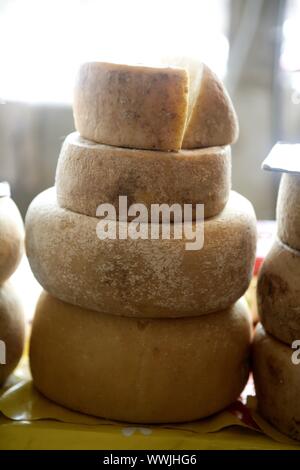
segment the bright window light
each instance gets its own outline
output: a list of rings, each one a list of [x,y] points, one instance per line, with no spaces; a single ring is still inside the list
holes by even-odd
[[[124,62],[156,63],[161,54],[185,54],[199,57],[210,66],[221,77],[225,75],[229,48],[228,41],[224,33],[226,29],[228,0],[211,0],[207,2],[196,0],[33,0],[5,0],[0,3],[0,53],[1,61],[0,84],[0,100],[5,101],[11,100],[32,102],[71,103],[74,77],[79,64],[87,60],[110,60]]]

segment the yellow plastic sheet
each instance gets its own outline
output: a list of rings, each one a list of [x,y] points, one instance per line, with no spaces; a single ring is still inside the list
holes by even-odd
[[[227,409],[211,417],[195,422],[176,425],[138,426],[110,421],[89,416],[66,409],[46,399],[35,389],[31,380],[26,359],[25,359],[5,388],[0,391],[0,449],[183,449],[300,449],[300,444],[284,436],[274,429],[256,414],[254,397],[250,398],[248,408],[242,402],[237,402]]]

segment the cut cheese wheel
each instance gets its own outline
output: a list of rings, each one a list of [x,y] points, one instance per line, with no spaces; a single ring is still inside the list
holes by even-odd
[[[300,252],[293,250],[281,242],[277,240],[265,259],[259,274],[257,289],[257,295],[259,315],[266,330],[278,339],[289,344],[293,341],[300,338]]]
[[[23,349],[25,332],[25,324],[22,306],[16,293],[9,281],[0,287],[0,385],[3,384],[10,374],[16,367],[21,357]]]
[[[223,85],[214,73],[205,65],[187,60],[179,61],[160,67],[149,67],[98,62],[92,62],[81,65],[75,87],[73,104],[75,127],[84,138],[104,144],[141,149],[152,149],[168,151],[184,148],[193,148],[228,145],[236,141],[238,136],[238,121],[231,101]]]
[[[258,409],[261,415],[282,432],[295,439],[300,440],[300,376],[299,351],[296,350],[275,339],[265,331],[260,324],[256,331],[253,348],[253,366],[255,386],[258,403]]]
[[[19,263],[23,253],[24,237],[24,230],[22,218],[14,202],[8,197],[0,197],[0,285],[11,276],[16,269]]]
[[[217,76],[212,72],[208,66],[190,58],[176,58],[168,60],[171,64],[182,67],[187,70],[189,77],[189,101],[187,121],[181,148],[199,148],[232,144],[238,139],[239,131],[238,119],[231,100],[223,84]]]
[[[128,204],[143,203],[150,213],[151,204],[181,204],[205,204],[205,217],[211,217],[221,212],[228,200],[231,184],[231,153],[230,146],[207,149],[183,150],[173,155],[168,152],[155,152],[147,150],[138,150],[114,147],[98,144],[82,139],[78,133],[72,133],[67,138],[62,148],[59,159],[56,176],[56,185],[58,202],[60,206],[76,212],[96,217],[96,211],[99,204],[110,203],[119,211],[119,196],[123,195],[127,196]]]
[[[60,208],[57,204],[54,188],[41,193],[32,203],[26,217],[26,235],[27,253],[33,272],[38,280],[47,291],[60,299],[83,307],[114,314],[145,317],[166,316],[180,317],[205,314],[226,308],[236,301],[245,291],[250,281],[255,257],[256,233],[256,222],[252,204],[239,194],[232,192],[228,204],[220,215],[206,221],[204,228],[204,247],[198,250],[188,251],[186,244],[191,238],[174,239],[172,232],[170,239],[162,239],[162,234],[158,234],[158,239],[151,239],[151,229],[163,228],[154,224],[141,224],[140,232],[149,231],[149,238],[105,239],[98,239],[100,221],[96,218],[82,215]],[[124,236],[124,222],[116,223],[117,232]],[[175,230],[175,224],[170,227]]]
[[[83,64],[80,68],[75,87],[73,104],[75,127],[83,137],[101,143],[122,147],[145,148],[167,150],[175,150],[180,149],[187,116],[188,96],[188,73],[183,69],[168,67],[151,67],[111,64],[113,63],[92,62]]]
[[[248,377],[248,366],[251,332],[249,312],[243,301],[239,302],[225,311],[202,317],[179,319],[138,319],[109,315],[79,308],[55,299],[47,293],[43,293],[39,301],[33,324],[30,349],[30,364],[35,385],[45,396],[60,404],[85,413],[115,420],[140,423],[165,423],[190,421],[213,414],[235,401],[244,387]]]
[[[300,175],[286,173],[282,175],[278,197],[277,208],[278,234],[280,239],[294,249],[300,250]]]

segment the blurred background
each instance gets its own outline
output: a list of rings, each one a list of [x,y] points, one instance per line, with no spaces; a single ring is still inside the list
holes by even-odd
[[[233,187],[252,200],[259,219],[274,219],[278,176],[261,171],[261,163],[276,140],[300,141],[300,55],[298,51],[300,42],[300,1],[293,0],[119,0],[0,0],[0,180],[8,180],[12,187],[13,196],[24,216],[29,203],[37,193],[53,184],[57,159],[61,145],[66,135],[74,129],[71,105],[74,76],[80,62],[91,59],[137,60],[155,62],[155,58],[162,50],[199,55],[225,81],[238,112],[241,130],[239,142],[233,147]]]

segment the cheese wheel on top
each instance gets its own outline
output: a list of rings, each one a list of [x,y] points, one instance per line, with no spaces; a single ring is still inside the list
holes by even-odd
[[[300,440],[300,362],[299,364],[300,355],[299,350],[293,348],[275,339],[265,331],[261,325],[258,325],[256,330],[253,347],[253,371],[259,413],[280,431],[294,439]]]
[[[208,67],[200,62],[185,59],[184,61],[175,61],[161,67],[147,67],[140,65],[126,65],[98,62],[84,63],[79,70],[75,86],[73,104],[75,127],[84,138],[103,144],[140,149],[148,149],[168,151],[177,151],[183,148],[192,148],[222,146],[234,143],[238,137],[238,121],[231,101],[222,83]]]
[[[216,215],[222,211],[228,199],[231,187],[231,151],[229,146],[208,149],[182,150],[173,155],[169,152],[155,152],[148,150],[138,150],[114,147],[98,144],[85,140],[77,133],[72,133],[66,138],[59,157],[56,176],[56,186],[58,202],[60,206],[76,212],[92,216],[96,216],[97,207],[103,203],[110,203],[119,209],[119,196],[127,196],[129,206],[136,203],[143,203],[150,212],[150,204],[183,204],[204,204],[206,218]]]
[[[300,338],[300,252],[292,249],[278,240],[276,240],[271,250],[265,259],[260,271],[258,279],[257,290],[258,311],[262,322],[266,330],[278,339],[290,344],[295,340]]]
[[[60,301],[44,292],[40,298],[33,323],[30,348],[30,364],[35,386],[48,398],[62,405],[81,412],[115,420],[140,423],[166,423],[196,420],[217,412],[236,400],[246,384],[248,378],[251,331],[249,312],[244,302],[240,301],[225,311],[202,317],[174,319],[140,319],[114,316],[83,309]]]
[[[163,239],[162,232],[158,233],[158,239],[151,238],[151,230],[166,228],[166,224],[140,224],[140,233],[148,235],[147,239],[128,237],[124,239],[119,238],[119,232],[124,237],[125,222],[117,222],[111,226],[116,228],[116,238],[99,239],[97,235],[103,235],[99,229],[103,221],[60,208],[56,201],[55,188],[42,192],[31,204],[26,217],[26,239],[27,253],[32,270],[39,282],[48,292],[62,300],[87,308],[118,315],[148,317],[163,316],[167,317],[196,316],[209,313],[227,308],[245,293],[250,281],[255,257],[256,235],[256,221],[253,207],[249,201],[237,193],[232,192],[228,203],[220,215],[204,222],[204,245],[202,249],[187,250],[187,243],[192,241],[188,233],[180,239],[174,239],[172,231],[182,227],[176,224],[171,224],[170,239]],[[194,248],[201,246],[201,238],[198,244]],[[196,230],[195,222],[192,229]]]
[[[11,198],[6,196],[4,197],[0,197],[0,284],[7,280],[15,271],[22,257],[24,249],[24,230],[22,218],[17,207]]]
[[[25,325],[22,305],[10,281],[8,281],[0,286],[0,386],[2,385],[17,365],[21,357],[23,351],[25,331]]]
[[[282,176],[279,190],[277,206],[278,235],[281,240],[292,248],[300,251],[300,175],[284,173]]]
[[[141,148],[168,150],[178,150],[181,146],[187,116],[188,98],[188,76],[186,70],[174,67],[147,67],[140,65],[122,65],[100,62],[91,62],[84,64],[80,67],[75,86],[73,104],[75,127],[84,138],[100,143],[122,147]]]

